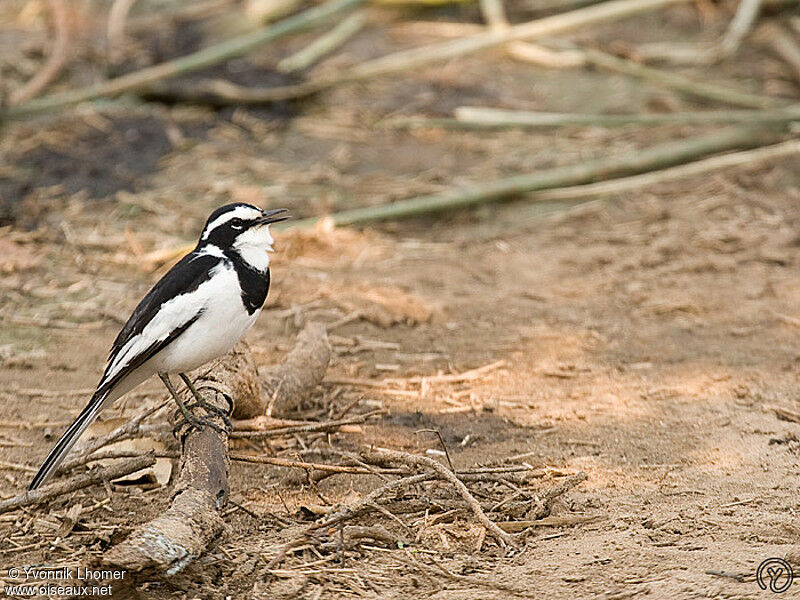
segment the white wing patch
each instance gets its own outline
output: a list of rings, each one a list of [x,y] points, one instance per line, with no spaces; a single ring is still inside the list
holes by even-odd
[[[205,246],[204,245],[203,249],[190,259],[193,261],[203,256],[210,256],[218,258],[225,259],[225,255],[221,249],[217,245],[209,244]]]
[[[184,325],[207,307],[210,300],[209,292],[215,276],[219,270],[227,268],[223,263],[213,268],[210,274],[210,278],[191,292],[177,296],[161,305],[153,318],[144,328],[142,332],[131,338],[116,354],[112,359],[101,385],[115,376],[138,356],[145,352],[155,344],[164,340],[176,329]]]

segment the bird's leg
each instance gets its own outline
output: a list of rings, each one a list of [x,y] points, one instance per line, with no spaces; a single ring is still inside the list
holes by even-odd
[[[191,413],[181,400],[176,390],[172,384],[167,374],[163,373],[158,373],[159,377],[165,385],[178,406],[182,414],[185,421],[196,428],[202,428],[203,424]]]
[[[227,412],[219,407],[206,401],[196,388],[188,376],[184,373],[179,373],[179,375],[196,400],[196,405],[201,407],[209,412],[219,416],[224,422],[228,429],[232,429],[232,425]],[[214,426],[211,422],[207,424]]]

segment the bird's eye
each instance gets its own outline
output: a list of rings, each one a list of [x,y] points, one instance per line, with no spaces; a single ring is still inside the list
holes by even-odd
[[[243,221],[240,219],[236,218],[231,220],[231,226],[235,229],[242,229],[243,227]]]

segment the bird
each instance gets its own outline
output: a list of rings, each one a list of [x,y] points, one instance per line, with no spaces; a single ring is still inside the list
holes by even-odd
[[[246,203],[234,203],[219,207],[207,219],[196,247],[171,268],[142,299],[113,342],[104,372],[89,402],[51,450],[29,485],[29,490],[37,489],[51,478],[80,436],[105,407],[154,375],[158,375],[190,425],[201,427],[206,424],[191,415],[180,399],[168,375],[178,374],[199,404],[204,402],[185,373],[226,354],[250,329],[256,321],[267,297],[270,284],[269,253],[273,251],[274,240],[270,232],[270,225],[288,219],[287,208],[264,210]]]

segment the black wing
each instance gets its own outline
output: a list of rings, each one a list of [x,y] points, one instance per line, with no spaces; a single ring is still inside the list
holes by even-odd
[[[134,337],[142,332],[164,303],[179,295],[194,291],[203,283],[209,279],[211,271],[223,258],[208,254],[199,254],[193,251],[178,262],[162,277],[140,302],[114,341],[109,356],[109,365],[122,347]]]
[[[165,339],[151,346],[144,352],[138,355],[117,374],[109,378],[105,377],[89,402],[52,449],[29,485],[29,491],[38,488],[48,480],[64,460],[67,454],[83,432],[96,419],[103,407],[109,395],[117,384],[129,373],[140,366],[159,351],[164,348],[188,328],[199,318],[202,311],[183,325],[175,330]]]
[[[199,318],[203,311],[187,317],[186,321],[173,329],[164,339],[154,340],[147,346],[140,349],[122,365],[114,369],[113,376],[110,372],[116,356],[127,343],[141,333],[158,312],[162,305],[175,297],[194,291],[210,277],[212,269],[223,260],[217,256],[193,253],[182,259],[155,285],[139,304],[113,343],[109,361],[102,379],[90,401],[52,449],[32,481],[28,489],[36,489],[50,478],[84,430],[95,420],[112,392],[119,382],[179,336]]]

